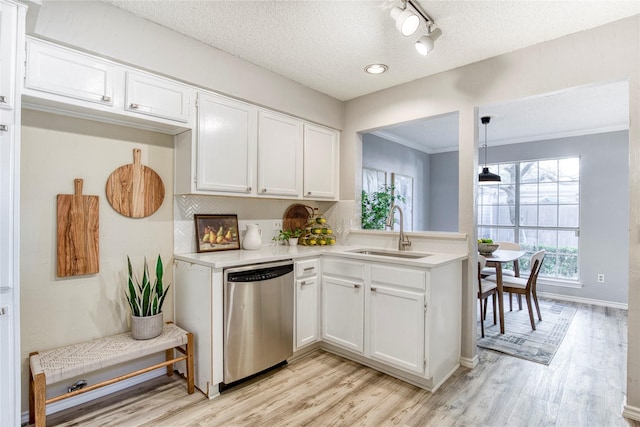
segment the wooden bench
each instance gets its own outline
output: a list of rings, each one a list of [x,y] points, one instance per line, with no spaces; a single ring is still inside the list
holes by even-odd
[[[29,421],[39,427],[46,427],[46,405],[61,400],[130,378],[166,366],[168,376],[173,375],[173,364],[182,360],[186,361],[187,390],[189,394],[194,393],[194,361],[193,334],[183,330],[172,323],[164,325],[162,335],[150,340],[134,340],[129,332],[45,351],[31,353],[29,357],[30,372],[29,383]],[[137,371],[76,390],[48,399],[46,397],[46,386],[98,370],[151,355],[165,350],[166,361],[148,367]],[[174,349],[184,355],[175,357]]]

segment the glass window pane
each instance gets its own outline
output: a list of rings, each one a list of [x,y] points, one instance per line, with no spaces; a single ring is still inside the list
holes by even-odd
[[[515,179],[516,163],[505,163],[498,165],[498,174],[500,175],[502,184],[510,184],[515,183]]]
[[[519,235],[519,243],[522,249],[523,250],[529,252],[535,252],[538,248],[538,230],[532,230],[528,229],[522,230],[521,228]]]
[[[559,181],[579,181],[579,158],[569,158],[565,159],[559,159]]]
[[[539,186],[539,199],[538,203],[543,204],[558,204],[558,184],[554,183],[541,183]]]
[[[537,218],[538,208],[537,204],[532,206],[521,206],[520,211],[520,226],[536,226],[538,222],[538,216]]]
[[[557,277],[558,267],[558,258],[555,253],[550,253],[548,250],[544,258],[539,275],[542,276],[553,277]]]
[[[558,226],[563,227],[579,227],[579,205],[560,205],[558,207],[559,211]]]
[[[559,193],[559,204],[575,204],[579,203],[579,182],[565,182],[563,183],[559,183],[558,187]]]
[[[479,189],[479,204],[496,204],[498,201],[498,192],[497,187],[482,185]]]
[[[576,231],[558,231],[558,253],[567,254],[578,255],[578,248],[579,238],[576,234]]]
[[[538,204],[538,184],[522,184],[520,187],[520,204]]]
[[[538,183],[538,166],[537,162],[521,162],[520,165],[520,183]]]
[[[558,207],[554,205],[539,205],[539,211],[538,226],[545,227],[553,227],[557,226],[558,212]]]
[[[545,249],[548,255],[550,253],[555,253],[557,249],[557,242],[558,232],[554,230],[539,230],[538,237],[539,249]]]
[[[500,190],[498,194],[498,203],[501,205],[515,205],[515,185],[501,185],[499,188]]]
[[[502,228],[504,229],[498,229],[497,236],[497,240],[495,241],[503,241],[514,242],[514,229],[506,229]]]
[[[515,213],[514,206],[499,206],[498,211],[498,225],[507,225],[511,226],[516,224],[513,221],[515,217]]]
[[[558,182],[558,160],[545,160],[538,162],[539,174],[539,182]]]
[[[573,255],[558,255],[557,276],[564,278],[578,280],[578,257]]]

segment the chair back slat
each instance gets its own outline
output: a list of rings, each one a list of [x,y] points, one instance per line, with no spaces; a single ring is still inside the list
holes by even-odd
[[[536,252],[532,255],[530,260],[531,270],[529,278],[527,284],[527,288],[531,288],[536,286],[537,280],[538,275],[541,269],[542,263],[544,259],[546,252],[545,250],[541,250]]]

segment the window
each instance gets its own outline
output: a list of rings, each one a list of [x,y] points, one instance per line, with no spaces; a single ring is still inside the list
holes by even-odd
[[[579,182],[579,157],[570,158],[538,160],[491,165],[492,170],[501,176],[502,181],[494,184],[482,184],[479,189],[478,212],[479,237],[492,239],[496,241],[512,241],[520,244],[523,250],[529,255],[540,249],[547,250],[540,276],[569,280],[578,280],[579,214],[580,201]],[[521,272],[529,272],[528,257],[524,257],[520,261]]]

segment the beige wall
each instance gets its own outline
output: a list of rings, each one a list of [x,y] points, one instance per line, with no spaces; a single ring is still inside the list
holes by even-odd
[[[581,32],[388,89],[349,101],[345,104],[345,124],[341,138],[341,199],[356,199],[359,192],[362,143],[357,133],[393,124],[455,111],[459,111],[459,183],[459,231],[470,236],[469,253],[476,253],[476,208],[475,203],[477,171],[477,107],[599,82],[629,79],[630,123],[629,141],[630,153],[629,188],[630,192],[629,305],[628,404],[640,409],[640,268],[637,261],[640,257],[640,169],[640,87],[640,17],[636,16],[590,30]],[[476,353],[476,299],[474,283],[474,261],[468,266],[463,295],[463,357],[471,359]]]
[[[27,110],[23,110],[21,165],[21,351],[23,364],[22,375],[22,409],[26,411],[28,390],[26,362],[29,352],[43,350],[129,330],[128,320],[129,314],[123,294],[123,282],[126,278],[126,256],[130,255],[134,268],[141,268],[145,254],[152,262],[160,253],[165,265],[165,277],[172,278],[173,228],[173,140],[172,136]],[[100,274],[66,278],[56,278],[56,194],[73,194],[73,178],[82,178],[84,182],[83,195],[99,195],[100,235]],[[156,171],[165,184],[165,199],[159,210],[147,218],[133,219],[122,216],[109,205],[105,195],[105,183],[112,171],[124,164],[133,163],[132,152],[134,148],[142,149],[142,163]],[[165,320],[173,320],[172,297],[168,296],[163,310]]]

